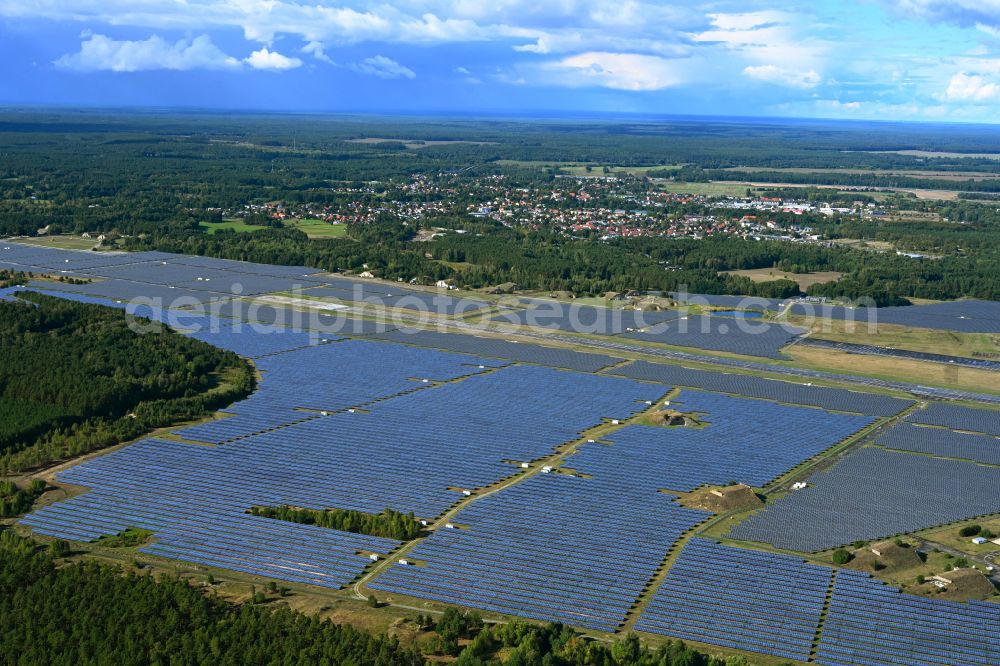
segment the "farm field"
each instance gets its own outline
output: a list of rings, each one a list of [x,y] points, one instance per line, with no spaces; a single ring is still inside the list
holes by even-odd
[[[347,229],[346,225],[340,224],[332,224],[323,220],[315,219],[289,219],[284,222],[287,227],[294,228],[304,232],[310,239],[329,238],[344,238],[347,234]]]
[[[214,234],[220,231],[251,232],[265,228],[258,225],[250,225],[241,220],[227,220],[220,222],[200,222],[199,225],[201,228],[205,229],[208,234]]]
[[[971,358],[978,356],[987,358],[992,354],[1000,352],[1000,342],[995,335],[984,333],[968,333],[908,327],[897,324],[879,323],[873,330],[863,321],[854,323],[831,319],[812,320],[801,316],[789,316],[788,321],[796,325],[809,326],[812,332],[811,337],[840,342]]]
[[[90,250],[97,245],[97,241],[94,239],[71,235],[53,235],[51,236],[45,236],[21,239],[24,244],[61,249],[76,250]]]
[[[893,357],[863,356],[830,350],[796,345],[786,350],[785,354],[799,365],[824,370],[876,377],[899,377],[911,382],[946,388],[961,388],[991,393],[1000,393],[994,371],[901,359]]]
[[[811,285],[834,281],[841,278],[844,274],[832,271],[801,274],[785,272],[774,269],[750,269],[742,270],[727,271],[728,274],[745,276],[756,282],[763,282],[780,279],[795,281],[804,292]]]

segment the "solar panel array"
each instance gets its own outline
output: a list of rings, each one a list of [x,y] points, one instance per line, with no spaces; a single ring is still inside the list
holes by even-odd
[[[930,404],[924,409],[915,412],[908,416],[907,420],[911,422],[944,427],[956,430],[961,430],[1000,436],[1000,410],[972,409],[948,403],[936,403]]]
[[[159,285],[114,279],[107,279],[84,284],[77,284],[35,281],[31,283],[31,287],[60,292],[68,295],[79,294],[93,297],[125,302],[135,301],[160,303],[163,307],[175,309],[183,307],[191,307],[198,308],[224,298],[230,297],[230,295],[200,290],[178,288],[166,285]]]
[[[919,352],[901,349],[834,341],[810,337],[799,340],[798,345],[842,351],[851,354],[869,355],[896,358],[910,359],[992,370],[1000,370],[1000,361],[986,359]]]
[[[606,335],[618,335],[632,329],[643,328],[664,322],[677,319],[681,314],[676,311],[642,311],[592,306],[582,306],[557,302],[536,301],[536,307],[526,310],[506,312],[491,319],[495,322],[573,332]]]
[[[286,505],[319,508],[342,508],[377,513],[388,507],[431,519],[461,500],[463,490],[474,491],[521,471],[512,461],[529,461],[542,456],[606,418],[626,418],[661,393],[663,388],[612,378],[528,366],[507,368],[379,402],[368,412],[342,412],[324,417],[290,410],[288,418],[301,417],[309,420],[217,447],[149,439],[60,473],[59,480],[88,487],[89,493],[34,513],[25,521],[44,534],[86,540],[134,526],[155,531],[158,542],[147,551],[200,563],[254,572],[264,576],[337,585],[348,582],[366,563],[353,554],[359,549],[387,553],[394,544],[325,530],[295,531],[307,526],[274,525],[243,513],[254,505]],[[340,357],[315,358],[333,348],[359,347],[347,356],[361,356],[369,346],[380,360],[364,370],[337,377],[355,400],[375,387],[392,387],[407,370],[388,343],[352,342],[315,347],[261,359],[264,365],[295,355],[312,360],[311,367],[337,374]],[[434,351],[399,347],[405,354],[424,358],[424,369],[469,367],[453,363],[454,356]],[[294,404],[294,384],[281,393],[288,405]],[[269,418],[271,411],[248,411],[248,419]],[[285,538],[300,539],[301,545],[284,546]]]
[[[654,492],[631,493],[614,482],[544,473],[477,502],[460,512],[453,520],[463,529],[441,529],[406,555],[420,566],[395,565],[369,585],[374,589],[546,621],[560,622],[602,631],[615,631],[663,561],[663,557],[681,535],[710,514],[677,505],[672,496]]]
[[[704,428],[631,425],[610,435],[611,446],[587,446],[566,463],[579,470],[603,469],[605,474],[615,474],[622,480],[631,476],[647,479],[658,488],[687,492],[704,484],[721,485],[737,482],[760,487],[804,461],[818,454],[870,424],[873,420],[868,417],[828,413],[818,410],[694,391],[684,391],[669,407],[683,413],[700,412],[709,424]]]
[[[807,331],[786,325],[772,324],[756,321],[704,316],[691,316],[674,321],[658,324],[647,330],[639,332],[626,332],[623,337],[636,340],[715,351],[729,352],[743,355],[781,359],[780,350]]]
[[[41,534],[87,542],[134,527],[155,532],[156,543],[142,548],[145,552],[204,565],[221,567],[272,578],[337,588],[352,581],[369,563],[358,551],[389,553],[399,545],[396,541],[256,517],[245,513],[252,505],[298,504],[295,481],[299,465],[286,457],[286,465],[276,469],[265,463],[258,467],[236,447],[211,448],[156,440],[146,440],[59,473],[60,481],[90,488],[89,492],[27,515],[22,521]]]
[[[0,267],[27,272],[49,272],[72,273],[94,268],[115,266],[166,259],[175,256],[157,252],[139,252],[135,253],[70,250],[0,240]]]
[[[313,418],[323,411],[331,412],[361,406],[402,393],[424,388],[432,382],[447,381],[484,371],[498,362],[435,351],[362,340],[349,340],[297,349],[275,356],[263,356],[257,359],[257,367],[264,374],[259,389],[249,397],[226,408],[225,412],[237,416],[180,429],[177,434],[188,440],[218,444]],[[257,337],[269,337],[253,333],[243,333],[232,337],[244,351],[249,351],[245,345]],[[284,333],[272,337],[291,335],[293,345],[301,334]]]
[[[788,301],[758,297],[734,295],[690,294],[682,294],[678,292],[670,292],[670,297],[683,303],[688,304],[706,305],[714,307],[734,308],[748,310],[780,310]]]
[[[832,569],[804,563],[800,558],[723,546],[707,539],[695,538],[686,545],[635,626],[637,630],[737,649],[744,649],[785,658],[807,661],[811,652],[832,578]]]
[[[522,362],[583,372],[595,372],[607,366],[619,363],[622,359],[603,355],[580,352],[567,349],[541,346],[529,343],[513,342],[492,338],[484,338],[467,335],[405,329],[376,334],[371,338],[413,345],[503,359],[514,362]]]
[[[331,296],[352,304],[360,304],[368,299],[387,307],[419,310],[451,316],[473,312],[491,307],[488,302],[477,299],[457,298],[447,294],[423,291],[395,285],[344,279],[320,273],[317,269],[298,266],[277,266],[230,260],[152,252],[123,253],[62,250],[8,242],[0,245],[0,268],[46,273],[59,272],[96,280],[91,284],[73,285],[54,285],[53,289],[124,301],[140,298],[158,298],[167,307],[178,307],[175,302],[183,297],[187,305],[193,302],[207,303],[236,295],[249,296],[278,292],[299,292],[302,298],[313,296]]]
[[[359,305],[369,302],[378,306],[418,311],[450,316],[470,314],[490,307],[489,303],[478,299],[458,298],[442,293],[437,293],[375,283],[365,283],[335,279],[326,281],[326,286],[304,290],[301,295],[302,298],[333,298],[343,302]]]
[[[321,271],[316,268],[301,266],[287,266],[268,264],[263,264],[233,260],[191,255],[164,254],[161,258],[172,264],[191,266],[197,268],[212,268],[221,269],[238,273],[245,273],[259,275],[268,275],[278,277],[322,279],[325,283],[326,279],[318,275]]]
[[[825,666],[863,665],[868,666],[946,666],[969,665],[995,666],[1000,663],[1000,644],[997,640],[997,629],[1000,625],[1000,605],[976,601],[958,603],[904,594],[862,572],[837,570],[834,588],[814,661]]]
[[[793,314],[856,321],[867,325],[869,323],[891,324],[912,327],[972,333],[1000,333],[1000,301],[965,300],[923,305],[875,308],[855,308],[807,303],[793,305],[790,311]]]
[[[982,466],[972,463],[890,451],[869,447],[853,452],[829,470],[815,474],[808,481],[810,486],[773,501],[762,511],[753,515],[734,529],[730,536],[744,540],[768,543],[783,549],[807,552],[823,550],[858,541],[874,540],[997,512],[1000,493],[1000,468]]]
[[[220,320],[214,320],[213,324],[190,333],[192,337],[220,348],[232,351],[246,358],[257,359],[262,357],[338,340],[342,338],[323,338],[316,334],[306,331],[294,331],[282,327],[263,325],[251,325],[244,322]]]
[[[164,260],[99,267],[80,271],[86,274],[145,285],[173,286],[177,288],[217,293],[250,295],[292,290],[297,286],[317,286],[320,282],[303,277],[276,276],[269,273],[259,273],[237,272],[214,266],[204,266],[196,267]]]
[[[610,373],[641,380],[653,381],[676,386],[683,386],[770,400],[786,403],[819,407],[828,410],[850,412],[879,416],[892,416],[912,405],[912,401],[875,394],[773,380],[748,375],[732,374],[687,368],[676,365],[656,364],[642,361],[638,361],[614,370]]]
[[[901,423],[875,440],[878,445],[889,448],[973,461],[1000,466],[1000,438],[990,435],[980,435],[964,433],[938,428],[917,426],[909,423]]]
[[[20,291],[25,290],[21,287],[16,286],[0,289],[0,301],[16,301],[15,294]]]

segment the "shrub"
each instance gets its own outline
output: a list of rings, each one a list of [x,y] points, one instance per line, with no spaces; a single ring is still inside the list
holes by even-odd
[[[853,559],[853,555],[846,549],[840,548],[833,552],[832,559],[833,563],[839,565],[843,565],[849,562]]]
[[[972,524],[974,525],[969,525],[962,528],[959,533],[961,537],[972,537],[978,535],[982,530],[980,525]]]

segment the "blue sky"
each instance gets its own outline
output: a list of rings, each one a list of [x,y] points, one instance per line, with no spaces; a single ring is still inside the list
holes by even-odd
[[[421,112],[567,112],[820,117],[893,120],[1000,122],[1000,0],[865,0],[672,2],[641,0],[0,0],[0,105],[51,105],[186,107],[258,110]]]

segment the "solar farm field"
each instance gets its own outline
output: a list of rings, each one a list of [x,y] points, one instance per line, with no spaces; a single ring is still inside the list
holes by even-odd
[[[909,397],[735,373],[650,362],[628,348],[597,348],[466,328],[465,305],[447,295],[438,316],[453,327],[382,327],[359,309],[364,299],[381,295],[390,309],[421,309],[438,295],[378,282],[360,282],[292,268],[155,253],[105,255],[12,244],[0,246],[0,262],[95,278],[86,285],[39,280],[30,286],[61,297],[118,307],[143,294],[166,299],[128,308],[253,361],[259,375],[257,392],[206,420],[180,426],[60,468],[46,479],[74,491],[22,518],[19,525],[41,537],[68,539],[83,552],[126,530],[147,530],[151,538],[119,556],[260,585],[281,580],[317,603],[374,596],[391,612],[440,612],[449,606],[482,611],[490,618],[561,622],[600,636],[635,630],[653,642],[664,636],[742,652],[776,663],[939,665],[1000,663],[991,635],[1000,616],[998,597],[961,603],[910,594],[858,571],[830,566],[826,550],[858,541],[869,542],[1000,513],[1000,410]],[[420,521],[417,538],[405,540],[251,514],[258,507],[347,511],[376,515],[389,509]],[[292,307],[274,300],[259,308],[241,307],[297,286],[350,309],[308,320],[316,328],[289,326]],[[762,501],[762,508],[709,511],[693,499],[736,485]],[[636,316],[593,307],[597,325],[637,324]],[[766,333],[758,343],[763,358],[781,349]],[[473,301],[468,307],[494,320],[494,303]],[[676,312],[647,313],[661,324],[677,324]],[[724,347],[710,326],[701,348]],[[646,335],[623,331],[609,340]],[[0,292],[0,298],[16,298],[17,288]],[[710,316],[712,328],[732,319]],[[250,299],[234,297],[237,284]]]
[[[867,308],[849,308],[831,305],[795,304],[790,309],[791,314],[852,320],[865,325],[870,321],[885,324],[896,324],[909,327],[945,330],[966,333],[1000,333],[1000,303],[990,301],[965,300],[923,305],[899,307]]]
[[[782,324],[767,323],[746,318],[687,315],[678,310],[656,311],[627,310],[595,306],[573,306],[553,308],[550,304],[538,302],[535,307],[526,310],[504,313],[492,319],[497,322],[537,328],[602,336],[615,336],[625,339],[756,357],[782,359],[780,350],[805,333],[804,329]],[[732,302],[722,297],[715,297],[714,302]],[[756,300],[757,305],[768,305],[767,301]]]

